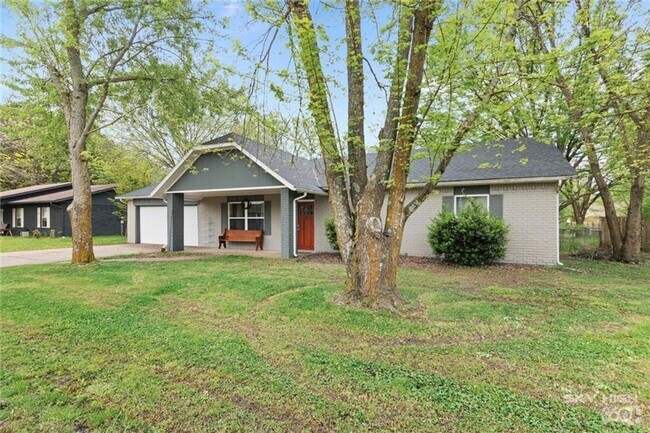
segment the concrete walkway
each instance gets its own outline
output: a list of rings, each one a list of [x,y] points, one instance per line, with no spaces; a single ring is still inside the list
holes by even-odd
[[[60,248],[54,249],[26,251],[0,253],[0,267],[6,267],[35,264],[42,264],[64,262],[70,261],[72,252],[72,248]],[[161,247],[157,245],[135,244],[121,244],[115,245],[94,246],[94,250],[96,258],[101,258],[122,255],[159,252]]]
[[[51,249],[15,252],[0,253],[0,268],[34,264],[45,264],[71,261],[72,248],[60,248],[58,249]],[[252,249],[223,249],[200,247],[187,247],[184,251],[199,255],[167,257],[146,257],[115,259],[121,261],[130,261],[145,262],[187,260],[199,259],[203,255],[246,255],[271,258],[279,258],[281,254],[277,251],[256,251]],[[161,245],[145,244],[122,244],[116,245],[94,246],[95,258],[108,258],[114,256],[159,253],[161,249]]]

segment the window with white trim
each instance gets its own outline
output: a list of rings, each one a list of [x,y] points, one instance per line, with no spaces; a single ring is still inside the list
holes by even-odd
[[[37,227],[40,228],[50,228],[50,207],[38,207],[37,210]]]
[[[24,208],[13,208],[12,213],[12,226],[16,228],[20,228],[24,227]]]
[[[241,202],[228,202],[228,228],[234,230],[264,230],[264,201],[245,201]]]
[[[461,212],[467,207],[470,202],[475,202],[482,206],[484,210],[489,211],[489,194],[470,194],[468,195],[458,195],[454,196],[454,212],[456,215]]]

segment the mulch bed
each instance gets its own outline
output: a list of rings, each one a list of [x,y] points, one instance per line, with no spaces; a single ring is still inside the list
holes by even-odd
[[[491,265],[473,268],[465,267],[445,262],[440,259],[432,257],[424,257],[406,256],[402,255],[399,264],[410,268],[421,269],[429,268],[465,270],[470,269],[478,269],[499,271],[512,270],[539,269],[540,266],[516,264],[496,263]],[[342,263],[339,253],[314,253],[299,258],[298,261],[308,263],[323,263],[338,264]]]
[[[478,267],[465,267],[448,263],[434,257],[422,257],[400,256],[400,267],[427,271],[434,275],[451,279],[466,290],[473,290],[488,285],[502,285],[510,287],[526,287],[532,279],[537,279],[539,275],[549,271],[548,267],[529,265],[496,263],[488,266]],[[337,253],[316,253],[298,258],[299,262],[308,263],[341,264],[341,259]]]

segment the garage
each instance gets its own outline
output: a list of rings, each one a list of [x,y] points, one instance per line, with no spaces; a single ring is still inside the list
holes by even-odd
[[[145,244],[156,244],[165,245],[167,242],[167,208],[164,206],[139,206],[139,212],[140,222],[139,227],[140,233],[139,242]],[[198,246],[198,206],[184,206],[184,244],[187,246]]]

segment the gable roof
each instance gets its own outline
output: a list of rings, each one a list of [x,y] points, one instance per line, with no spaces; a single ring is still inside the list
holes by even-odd
[[[314,192],[322,194],[322,186],[326,184],[324,172],[315,165],[313,160],[307,159],[275,147],[268,146],[238,134],[231,133],[221,137],[211,140],[202,145],[220,144],[234,142],[243,148],[247,153],[251,155],[293,186],[299,191]]]
[[[27,204],[50,203],[54,203],[69,200],[73,198],[73,192],[72,188],[62,190],[27,198],[15,200],[8,200],[7,204]],[[116,184],[106,184],[104,185],[95,185],[91,186],[91,194],[96,194],[108,191],[115,190]]]
[[[455,155],[440,180],[440,184],[459,182],[528,179],[561,179],[576,176],[575,170],[556,147],[541,143],[531,138],[503,140],[486,143],[481,143]]]
[[[42,184],[9,190],[4,191],[0,191],[0,199],[4,200],[11,198],[16,198],[25,195],[29,195],[38,194],[38,193],[71,187],[71,182],[65,183],[58,183]]]
[[[231,133],[204,143],[192,149],[152,191],[150,197],[161,198],[193,164],[200,156],[211,151],[231,149],[235,149],[240,151],[283,185],[291,190],[323,195],[325,194],[320,187],[314,170],[314,166],[311,160],[302,158],[285,151],[265,145],[237,134]]]

